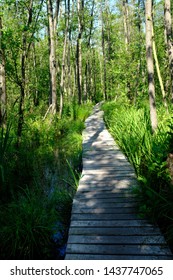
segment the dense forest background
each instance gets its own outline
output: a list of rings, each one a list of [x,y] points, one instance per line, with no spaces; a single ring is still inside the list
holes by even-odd
[[[172,118],[173,86],[173,7],[170,0],[161,1],[143,0],[29,0],[1,0],[0,5],[0,204],[0,254],[2,259],[38,259],[63,258],[64,254],[72,201],[80,177],[82,150],[82,133],[85,119],[91,112],[93,105],[104,99],[105,122],[118,143],[135,168],[140,185],[136,191],[141,198],[140,212],[159,224],[169,244],[173,247],[173,206],[173,122]]]

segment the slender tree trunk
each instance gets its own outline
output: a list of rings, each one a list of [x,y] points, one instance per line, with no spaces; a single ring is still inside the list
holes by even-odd
[[[171,91],[172,103],[173,101],[173,36],[172,27],[171,10],[171,1],[169,0],[165,0],[165,7],[164,11],[165,23],[165,31],[167,47],[168,54],[169,60],[170,77],[171,81]]]
[[[90,96],[91,89],[91,85],[89,76],[89,72],[91,67],[90,62],[91,43],[91,40],[93,28],[94,17],[93,16],[94,14],[95,0],[93,0],[92,3],[90,17],[91,18],[90,22],[89,33],[87,45],[87,53],[85,69],[85,79],[84,96],[84,101],[87,101],[89,94]]]
[[[53,3],[53,1],[51,0],[47,0],[48,23],[49,43],[49,62],[50,82],[50,93],[49,104],[51,107],[52,114],[55,114],[57,111],[57,87],[56,76],[57,72],[56,53],[56,30],[57,22],[59,11],[59,4],[60,0],[58,1],[56,1],[56,9],[54,14]]]
[[[6,105],[7,101],[6,90],[6,86],[5,69],[5,52],[2,43],[3,30],[2,23],[2,19],[0,15],[0,126],[3,125],[5,125],[6,121]]]
[[[65,75],[65,60],[67,53],[67,41],[69,25],[69,11],[70,5],[69,0],[68,1],[68,12],[66,12],[66,27],[64,37],[64,46],[63,50],[62,65],[61,73],[60,90],[60,104],[59,115],[61,119],[63,107],[63,99],[64,91]]]
[[[106,61],[105,45],[105,37],[104,26],[104,22],[103,9],[101,5],[101,22],[102,28],[101,26],[102,30],[102,46],[103,62],[103,80],[102,78],[103,84],[103,89],[104,99],[106,100],[108,99],[107,92],[107,76]]]
[[[157,116],[155,100],[155,94],[154,75],[154,71],[153,52],[152,31],[152,13],[153,7],[152,0],[146,0],[146,45],[146,59],[147,63],[148,79],[148,87],[149,97],[150,113],[151,125],[153,133],[154,133],[157,128]]]
[[[128,50],[128,48],[130,41],[130,33],[129,18],[128,2],[128,0],[123,0],[123,16],[124,24],[124,28],[125,42],[126,50]]]
[[[20,90],[19,109],[18,113],[19,113],[18,127],[17,130],[17,148],[19,145],[21,140],[23,124],[24,120],[24,107],[25,95],[26,77],[26,65],[27,53],[29,52],[29,48],[31,45],[30,43],[27,49],[27,31],[32,22],[33,10],[33,0],[30,0],[30,3],[28,13],[28,18],[26,26],[27,26],[26,30],[23,32],[22,37],[23,35],[22,41],[22,45],[21,64],[21,73]]]
[[[71,75],[72,75],[71,58],[71,19],[70,21],[71,17],[70,14],[71,16],[70,0],[67,1],[69,1],[68,4],[68,16],[69,20],[68,37],[68,42],[67,59],[67,93],[68,97],[72,97],[72,91],[73,93],[72,86],[72,79],[73,79]]]
[[[79,0],[77,1],[78,19],[78,36],[77,40],[76,55],[77,78],[78,97],[78,103],[81,104],[82,102],[82,97],[83,93],[82,86],[82,51],[81,42],[83,30],[83,14],[84,4],[84,0]]]
[[[37,70],[36,72],[37,64],[37,60],[35,46],[35,44],[34,41],[32,45],[33,49],[33,58],[34,74],[34,84],[35,82],[34,87],[34,105],[37,106],[39,105],[39,96],[38,83]]]
[[[163,103],[166,109],[168,109],[166,99],[166,94],[164,88],[163,82],[160,70],[159,62],[158,60],[156,47],[154,35],[154,28],[152,25],[152,30],[153,46],[153,52],[155,63],[156,68],[157,72],[157,75],[158,77],[161,90],[163,99]]]

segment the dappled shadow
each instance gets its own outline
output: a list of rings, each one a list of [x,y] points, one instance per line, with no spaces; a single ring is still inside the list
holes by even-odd
[[[139,215],[137,210],[140,200],[133,191],[138,185],[134,169],[125,156],[119,149],[112,137],[106,129],[103,119],[103,112],[100,112],[98,104],[92,115],[85,121],[86,127],[83,133],[83,169],[77,192],[73,201],[72,213],[66,255],[66,259],[124,259],[172,259],[171,251],[166,247],[166,243],[158,227],[150,223]]]

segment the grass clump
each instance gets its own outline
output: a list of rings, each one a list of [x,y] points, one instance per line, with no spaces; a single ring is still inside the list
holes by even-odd
[[[65,247],[70,217],[72,199],[76,189],[78,180],[80,176],[82,153],[82,131],[84,127],[84,120],[90,114],[91,108],[91,104],[80,106],[76,105],[74,118],[73,107],[66,111],[65,110],[61,120],[56,116],[53,118],[48,116],[44,121],[42,116],[33,117],[33,114],[28,117],[25,122],[22,136],[20,146],[16,148],[15,125],[12,124],[9,130],[5,129],[1,134],[0,147],[0,181],[1,185],[0,192],[0,259],[46,259],[63,258],[63,256],[58,256],[61,247]]]
[[[149,217],[153,221],[157,221],[170,242],[171,247],[173,247],[173,229],[172,225],[173,215],[172,205],[173,195],[173,186],[171,182],[170,170],[168,168],[168,156],[173,150],[171,146],[173,139],[173,120],[170,115],[167,114],[161,106],[158,110],[159,126],[156,133],[152,134],[150,123],[149,109],[146,105],[144,108],[131,106],[127,104],[124,105],[114,102],[104,104],[103,108],[105,112],[105,121],[111,133],[120,147],[134,167],[141,187],[137,190],[138,194],[143,198],[140,207],[140,212]]]

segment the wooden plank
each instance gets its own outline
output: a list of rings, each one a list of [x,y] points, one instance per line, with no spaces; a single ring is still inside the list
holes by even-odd
[[[137,211],[135,207],[127,207],[123,209],[122,207],[118,208],[119,207],[109,208],[110,207],[106,208],[88,208],[84,207],[86,208],[74,207],[73,205],[72,211],[73,215],[75,212],[76,214],[79,213],[87,213],[104,214],[127,214],[136,213]]]
[[[124,203],[135,202],[139,202],[142,201],[138,198],[140,197],[110,197],[112,196],[108,197],[106,195],[103,197],[95,197],[93,196],[89,198],[85,195],[81,195],[83,196],[76,196],[76,200],[80,201],[81,202],[85,202],[90,201],[90,202],[94,201],[98,203]]]
[[[81,220],[77,221],[73,220],[71,222],[71,227],[99,227],[103,228],[103,227],[107,228],[112,227],[139,227],[143,226],[147,227],[149,226],[150,228],[151,224],[148,221],[144,220],[109,220],[105,221],[91,220],[87,220],[83,221]]]
[[[92,227],[70,227],[69,232],[69,236],[72,235],[85,235],[83,236],[89,235],[94,235],[92,236],[100,235],[98,236],[104,235],[111,236],[109,235],[122,236],[137,236],[137,235],[141,236],[145,236],[156,235],[160,234],[160,231],[158,227],[151,226],[149,227],[145,227],[144,225],[140,227],[129,227],[131,228],[125,227],[114,227],[106,228],[102,227],[98,228]]]
[[[90,163],[83,161],[83,167],[85,171],[86,173],[86,171],[90,171],[92,170],[97,171],[101,170],[101,171],[105,170],[107,172],[124,171],[122,172],[134,172],[134,168],[133,167],[129,165],[125,165],[121,166],[120,165],[116,165],[115,162],[109,163],[105,163],[105,161],[102,163],[101,161],[98,165],[98,163],[93,164],[95,163]]]
[[[156,245],[120,245],[122,244],[114,245],[105,245],[103,244],[100,246],[95,245],[91,244],[88,245],[84,244],[68,244],[67,249],[67,253],[72,253],[70,252],[76,253],[80,253],[80,254],[85,252],[85,254],[99,254],[126,255],[166,255],[171,256],[171,252],[170,251],[167,247]]]
[[[129,179],[135,179],[135,177],[134,173],[128,173],[124,174],[124,173],[117,172],[114,174],[105,175],[103,174],[94,174],[88,175],[90,174],[85,174],[83,170],[82,175],[81,183],[87,183],[89,182],[94,184],[94,182],[98,184],[99,183],[106,184],[110,182],[110,180],[112,184],[115,181],[120,181],[126,178],[127,182],[131,180]],[[80,186],[80,183],[79,184]]]
[[[89,184],[88,185],[85,181],[84,183],[81,183],[78,187],[78,192],[89,192],[93,191],[104,192],[111,191],[109,192],[114,193],[115,190],[122,190],[122,189],[130,191],[130,188],[132,192],[133,191],[135,187],[136,188],[139,186],[134,184],[130,186],[130,182],[128,183],[121,183],[121,182],[116,184],[116,187],[113,183],[113,185],[105,184],[107,183],[101,184],[94,184],[93,182],[93,185]]]
[[[105,194],[107,193],[121,195],[126,195],[133,194],[134,187],[124,188],[119,186],[119,188],[118,188],[113,184],[98,184],[90,183],[88,184],[84,183],[80,183],[76,195],[80,193],[96,193],[100,194],[101,193]],[[121,183],[120,181],[119,183]],[[95,191],[94,189],[95,187]]]
[[[71,217],[71,220],[128,220],[141,219],[141,217],[139,215],[135,214],[111,214],[113,213],[109,214],[101,213],[102,214],[86,213],[78,213],[80,214],[73,213]]]
[[[103,254],[105,255],[91,254],[81,254],[77,253],[77,254],[72,253],[67,253],[65,259],[68,260],[171,260],[173,259],[172,256],[160,255],[152,255],[154,254],[148,255],[111,255]]]
[[[119,208],[134,207],[132,208],[137,207],[137,203],[133,202],[134,203],[125,203],[121,202],[123,203],[109,202],[111,203],[107,202],[109,203],[103,202],[103,203],[96,201],[94,202],[92,199],[91,201],[89,200],[85,202],[76,200],[74,198],[73,203],[73,208],[79,207],[80,208],[103,208],[101,209],[110,208]]]
[[[120,164],[123,163],[126,165],[130,164],[125,155],[122,154],[119,149],[111,151],[107,149],[108,150],[94,150],[92,146],[91,149],[83,150],[82,156],[83,154],[83,160],[87,162],[85,163],[95,160],[95,158],[100,158],[98,159],[102,162],[107,162],[109,161],[111,163],[115,162],[118,166],[118,161]],[[97,162],[98,161],[95,161],[95,165]]]
[[[94,157],[94,159],[98,159],[98,158],[102,160],[104,155],[106,157],[103,159],[115,159],[115,160],[119,159],[119,156],[123,157],[122,158],[122,162],[128,162],[128,161],[125,155],[119,152],[121,151],[117,148],[113,148],[115,149],[107,150],[107,149],[100,151],[102,150],[91,149],[93,150],[83,150],[83,156],[84,158],[88,157],[89,160],[92,160]],[[121,163],[121,160],[120,161]]]
[[[122,198],[129,199],[131,200],[136,198],[136,195],[129,192],[124,193],[122,192],[110,192],[106,190],[104,191],[92,191],[94,192],[90,191],[86,192],[80,191],[77,192],[75,196],[76,199],[83,199],[83,197],[88,198],[86,199],[95,198]]]
[[[87,141],[86,138],[83,142],[83,145],[88,144],[88,145],[92,145],[94,143],[101,146],[104,145],[112,145],[118,149],[119,149],[118,146],[115,145],[115,142],[113,138],[111,139],[108,134],[106,139],[106,137],[103,137],[105,136],[99,138],[98,136],[96,139],[97,140],[91,140],[90,136]]]
[[[138,197],[131,198],[127,197],[129,198],[121,197],[111,197],[95,198],[87,198],[84,194],[82,197],[78,197],[76,196],[74,200],[74,203],[90,203],[88,204],[93,203],[91,204],[100,203],[128,203],[135,202],[133,203],[137,202],[137,203],[141,201]]]
[[[81,187],[90,187],[94,188],[94,187],[99,189],[99,188],[104,190],[108,189],[111,190],[122,189],[126,186],[131,187],[127,189],[130,191],[133,187],[139,186],[138,185],[138,184],[134,178],[120,178],[108,180],[103,180],[103,179],[99,181],[94,180],[90,181],[86,180],[86,178],[81,178],[78,188]]]
[[[131,191],[135,188],[139,186],[134,184],[136,183],[131,184],[128,182],[124,183],[120,182],[115,185],[114,184],[112,185],[108,183],[108,185],[106,182],[98,184],[93,182],[93,186],[92,184],[87,184],[87,182],[81,182],[83,183],[79,184],[77,192],[89,192],[93,191],[104,192],[111,191],[109,192],[114,193],[115,190],[119,190],[121,191],[122,189],[130,191],[131,188]]]
[[[114,150],[117,154],[117,156],[122,156],[120,157],[125,158],[125,156],[121,153],[120,152],[112,143],[112,145],[106,144],[108,145],[101,145],[94,142],[93,143],[92,145],[84,144],[83,147],[84,152],[89,152],[90,154],[90,151],[98,152],[96,151],[105,152],[105,150],[107,154],[108,151],[113,151],[114,153]]]
[[[87,169],[83,170],[82,174],[84,175],[82,176],[90,175],[88,176],[92,175],[101,177],[100,176],[100,175],[104,176],[105,178],[105,176],[114,177],[129,177],[133,176],[135,178],[136,176],[133,170],[125,170],[118,169],[120,170],[111,169],[113,170],[109,169],[101,168],[99,169]]]
[[[103,112],[99,111],[99,104],[94,108],[94,112],[85,122],[86,128],[83,132],[83,170],[76,196],[73,202],[71,220],[67,250],[66,259],[122,259],[168,259],[172,258],[171,252],[167,246],[164,238],[161,234],[159,228],[152,225],[146,220],[139,217],[136,213],[139,200],[131,191],[138,186],[134,169],[130,164],[126,157],[115,143],[112,137],[106,128],[103,119]]]
[[[108,163],[100,163],[99,165],[95,163],[95,164],[86,163],[84,159],[83,164],[83,170],[81,171],[85,172],[83,173],[95,170],[98,174],[99,170],[106,172],[112,172],[114,174],[115,172],[119,172],[121,171],[125,173],[125,172],[129,173],[128,172],[132,173],[131,172],[135,173],[135,169],[131,166],[127,165],[118,165],[118,163],[114,162],[115,161]]]
[[[89,235],[91,236],[74,235],[70,235],[68,241],[69,244],[110,244],[115,245],[122,244],[120,245],[136,244],[141,245],[139,244],[152,245],[165,245],[165,240],[162,235],[138,236],[98,236],[100,235],[95,236]]]

